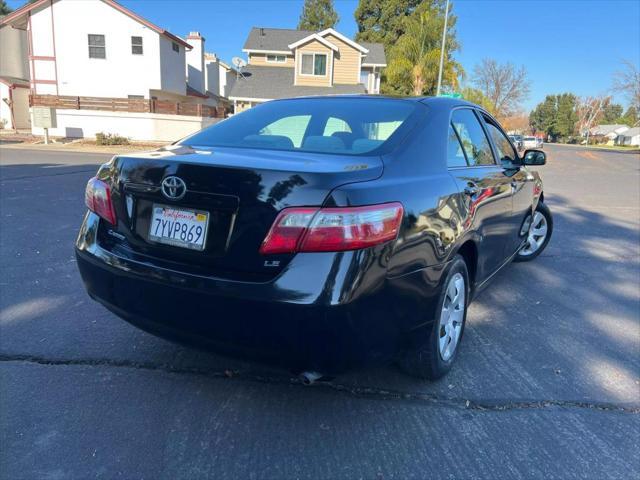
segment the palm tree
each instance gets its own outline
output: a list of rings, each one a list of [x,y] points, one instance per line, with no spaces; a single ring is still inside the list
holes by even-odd
[[[434,15],[433,11],[417,13],[408,18],[405,32],[390,52],[390,62],[386,72],[388,85],[392,91],[403,94],[422,95],[434,95],[436,90],[439,65],[441,36],[444,20],[443,15]],[[453,31],[447,37],[445,48],[445,60],[443,68],[443,84],[455,90],[459,87],[459,77],[463,75],[463,70],[460,64],[454,61],[451,57],[452,52],[458,48]],[[453,28],[456,18],[452,18],[452,25],[448,30]]]

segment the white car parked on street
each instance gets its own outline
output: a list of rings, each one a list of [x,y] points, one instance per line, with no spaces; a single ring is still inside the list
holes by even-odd
[[[523,139],[523,146],[524,150],[533,149],[539,148],[538,147],[538,142],[535,136],[525,136]]]

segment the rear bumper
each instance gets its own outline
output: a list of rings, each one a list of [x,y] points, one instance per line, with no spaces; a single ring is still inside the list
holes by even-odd
[[[266,283],[242,282],[187,274],[124,258],[107,251],[95,242],[98,217],[88,213],[76,244],[76,255],[80,272],[89,295],[129,322],[147,331],[170,339],[203,346],[224,354],[257,360],[299,370],[314,370],[329,374],[364,366],[386,363],[430,327],[443,267],[432,267],[391,279],[386,276],[385,248],[353,252],[308,254],[298,254],[278,277]]]

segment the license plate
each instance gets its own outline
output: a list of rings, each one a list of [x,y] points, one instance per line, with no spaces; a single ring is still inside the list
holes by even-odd
[[[153,205],[149,234],[149,239],[156,242],[174,246],[197,250],[203,250],[205,246],[209,216],[208,212],[184,209],[178,209],[170,207],[158,205]]]

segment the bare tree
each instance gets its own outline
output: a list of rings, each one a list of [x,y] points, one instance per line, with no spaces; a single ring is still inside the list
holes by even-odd
[[[626,60],[623,63],[623,69],[614,74],[613,85],[613,90],[623,94],[628,98],[632,106],[636,108],[636,110],[640,110],[640,71],[637,65],[630,61]]]
[[[611,101],[611,97],[600,95],[601,96],[589,97],[579,97],[576,103],[576,112],[578,116],[578,135],[586,135],[586,142],[588,145],[590,129],[602,116],[604,107]]]
[[[527,77],[527,72],[524,66],[517,67],[511,63],[500,64],[493,59],[483,59],[480,64],[475,66],[472,80],[474,84],[490,101],[492,113],[500,119],[511,116],[521,110],[521,103],[528,97],[530,90],[530,83]]]

